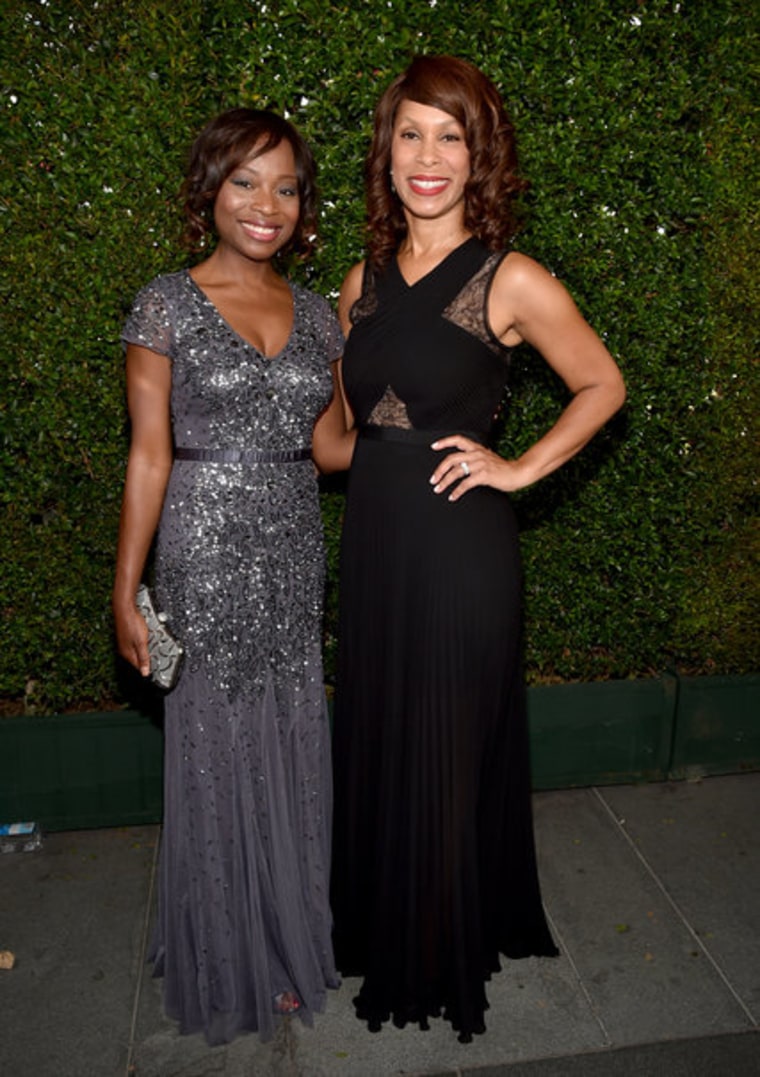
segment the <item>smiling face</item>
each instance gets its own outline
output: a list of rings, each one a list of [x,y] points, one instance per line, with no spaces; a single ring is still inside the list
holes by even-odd
[[[214,203],[214,218],[220,245],[254,261],[269,261],[292,238],[299,221],[300,201],[295,160],[292,146],[284,137],[277,146],[259,155],[256,146],[231,172],[221,185]]]
[[[391,164],[394,186],[408,214],[427,219],[438,219],[451,215],[463,220],[465,187],[470,174],[470,155],[465,138],[464,128],[453,116],[439,109],[404,99],[399,105],[393,126],[391,150]]]

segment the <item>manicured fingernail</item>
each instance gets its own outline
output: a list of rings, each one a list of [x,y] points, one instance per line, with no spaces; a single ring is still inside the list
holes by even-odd
[[[431,448],[433,449],[437,449],[438,447],[438,442],[436,441],[431,444]]]

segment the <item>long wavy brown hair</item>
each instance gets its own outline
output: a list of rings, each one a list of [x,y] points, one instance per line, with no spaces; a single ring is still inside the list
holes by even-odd
[[[365,165],[367,200],[368,254],[371,263],[380,268],[386,264],[406,234],[407,228],[401,203],[392,188],[390,175],[392,136],[397,109],[404,99],[439,109],[454,117],[463,128],[470,155],[471,173],[465,188],[465,226],[491,250],[504,249],[516,230],[513,199],[529,185],[518,176],[514,129],[495,86],[480,70],[468,62],[453,56],[416,56],[409,67],[390,84],[375,109],[373,139]]]
[[[213,118],[202,130],[191,147],[186,176],[181,189],[185,222],[183,237],[184,245],[194,251],[202,251],[209,236],[214,233],[213,207],[218,193],[223,183],[255,147],[259,156],[278,146],[284,138],[290,143],[294,155],[299,196],[299,218],[292,238],[279,254],[294,252],[305,256],[312,252],[316,235],[317,212],[316,169],[315,160],[307,144],[292,124],[272,111],[237,107],[225,111]]]

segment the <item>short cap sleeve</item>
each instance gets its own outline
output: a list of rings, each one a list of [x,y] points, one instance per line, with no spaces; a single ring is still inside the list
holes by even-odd
[[[124,344],[135,344],[167,356],[171,356],[173,340],[173,328],[166,296],[161,286],[161,278],[157,278],[139,292],[124,326],[121,337]]]
[[[345,339],[337,316],[326,299],[320,297],[324,322],[325,349],[328,362],[332,363],[342,357],[345,344]]]

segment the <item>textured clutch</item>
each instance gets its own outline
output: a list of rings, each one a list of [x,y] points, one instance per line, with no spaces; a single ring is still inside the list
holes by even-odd
[[[163,690],[169,691],[176,685],[181,669],[184,652],[182,645],[171,632],[167,626],[168,617],[165,613],[156,611],[151,590],[142,583],[137,590],[136,604],[148,627],[148,644],[151,670],[150,675],[153,682]]]

